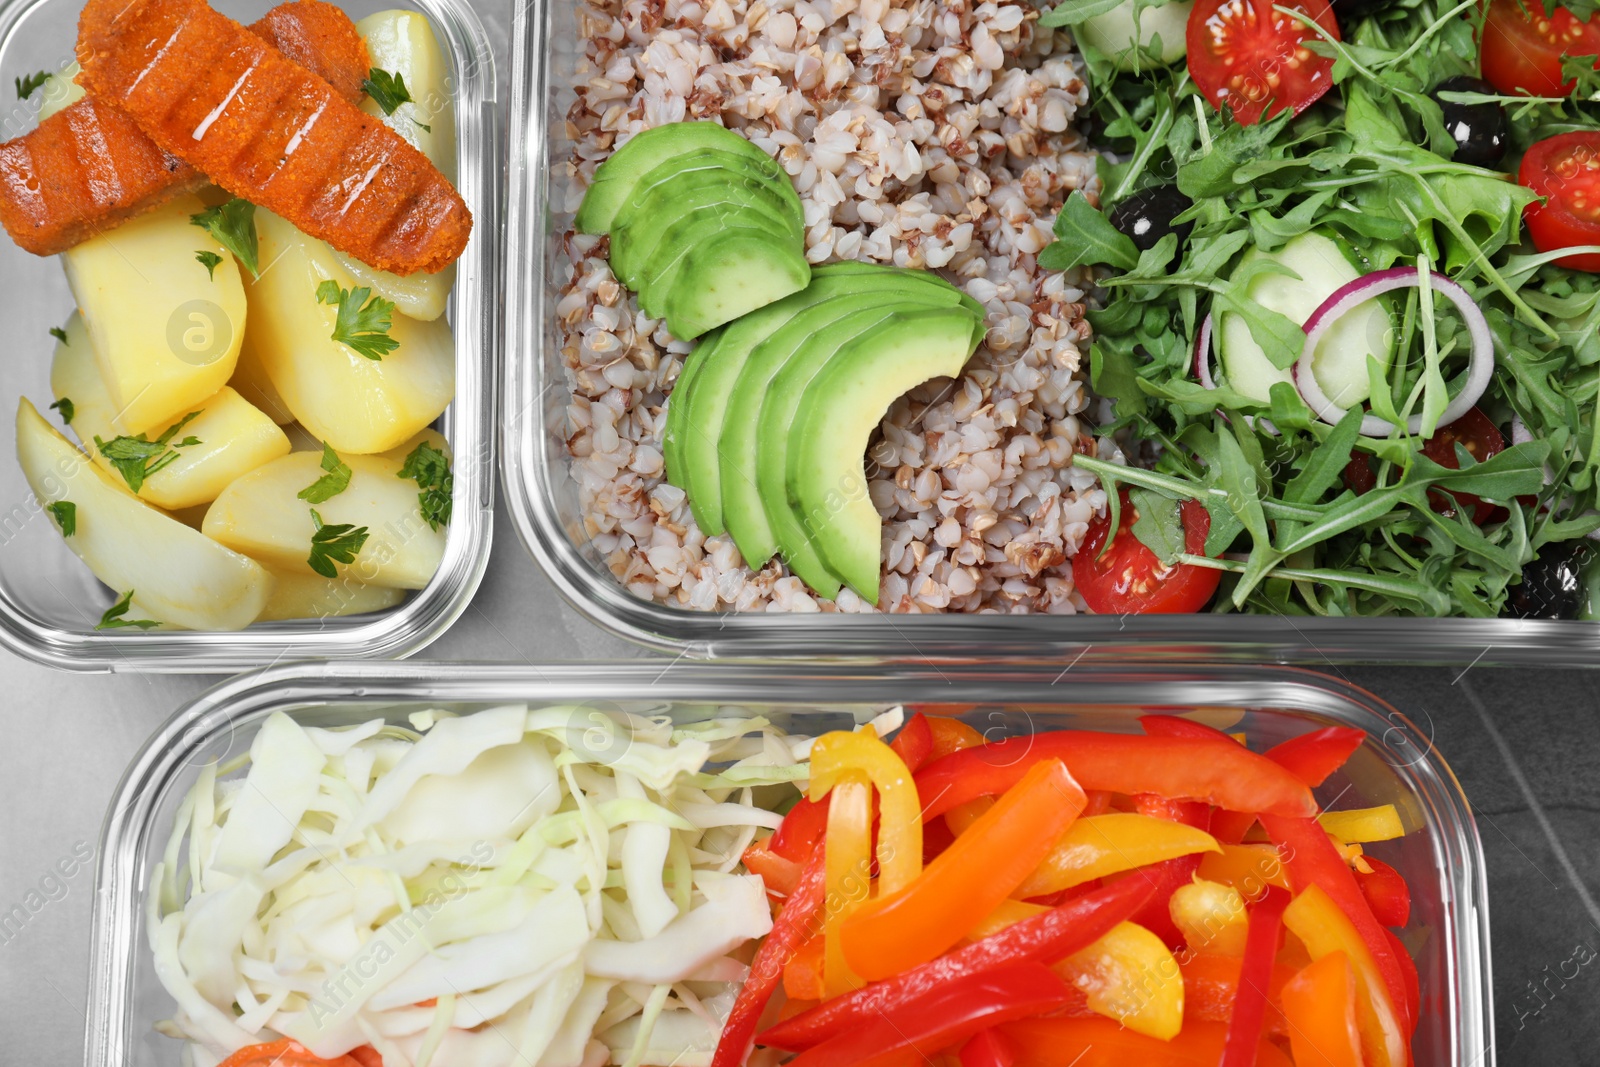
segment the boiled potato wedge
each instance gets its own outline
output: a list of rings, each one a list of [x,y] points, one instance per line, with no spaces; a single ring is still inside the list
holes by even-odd
[[[326,243],[305,236],[281,218],[259,209],[256,214],[261,262],[268,267],[246,287],[253,312],[246,342],[290,411],[308,431],[343,454],[372,454],[392,449],[435,421],[454,395],[454,339],[445,321],[421,322],[395,312],[389,335],[399,346],[376,361],[333,339],[339,308],[319,301],[318,288],[327,280],[348,291],[360,286]]]
[[[106,388],[128,433],[158,432],[225,386],[234,371],[246,325],[246,302],[238,264],[232,255],[205,230],[191,223],[190,216],[205,210],[200,198],[189,194],[66,251],[62,259]],[[196,256],[205,251],[220,257],[212,275]]]
[[[77,83],[76,78],[80,70],[78,62],[74,61],[64,68],[51,74],[43,85],[37,90],[40,101],[39,122],[43,122],[57,112],[69,106],[85,95],[85,90]]]
[[[219,544],[132,496],[119,482],[103,472],[42,418],[29,400],[20,401],[17,417],[18,461],[40,505],[69,500],[75,507],[75,532],[64,541],[85,562],[96,577],[119,593],[134,592],[145,618],[198,630],[239,630],[250,624],[264,609],[271,591],[272,577],[258,563]]]
[[[257,621],[315,619],[359,614],[385,610],[398,604],[406,595],[399,589],[370,585],[343,576],[333,579],[272,568],[274,580],[273,592]]]
[[[447,531],[433,530],[421,516],[416,481],[399,478],[400,461],[389,456],[340,455],[353,472],[347,489],[323,502],[312,505],[297,495],[322,477],[319,452],[296,452],[267,464],[231,484],[214,501],[201,527],[206,535],[273,568],[305,575],[314,574],[308,563],[315,526],[311,513],[313,506],[325,524],[365,527],[369,536],[351,564],[338,566],[339,577],[390,588],[419,589],[427,585],[442,560]]]
[[[247,342],[242,344],[237,366],[228,384],[246,400],[273,420],[277,425],[284,426],[294,422],[294,416],[272,382],[256,354],[252,345]]]

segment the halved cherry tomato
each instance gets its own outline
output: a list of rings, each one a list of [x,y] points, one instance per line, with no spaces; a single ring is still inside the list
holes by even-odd
[[[1480,463],[1505,450],[1506,442],[1499,430],[1484,413],[1474,406],[1460,418],[1446,426],[1442,426],[1423,444],[1422,455],[1448,469],[1459,469],[1459,462],[1454,445],[1459,442],[1475,460]],[[1481,525],[1493,519],[1499,508],[1473,494],[1449,490],[1429,493],[1434,510],[1446,514],[1454,514],[1454,503],[1471,510],[1473,521]]]
[[[1188,19],[1186,37],[1189,71],[1199,89],[1216,107],[1230,109],[1236,121],[1247,126],[1287,109],[1298,115],[1331,88],[1333,59],[1317,55],[1305,46],[1305,41],[1320,39],[1316,31],[1294,17],[1276,11],[1274,0],[1198,0]],[[1335,40],[1341,39],[1329,0],[1287,0],[1283,5],[1304,12]]]
[[[1109,515],[1094,520],[1073,562],[1073,580],[1091,610],[1100,614],[1157,613],[1191,613],[1202,609],[1220,584],[1220,570],[1185,564],[1168,567],[1134,535],[1132,528],[1138,514],[1125,491],[1120,493],[1120,523],[1114,540],[1102,555],[1110,525]],[[1185,550],[1191,554],[1202,555],[1210,527],[1210,513],[1197,501],[1187,500],[1181,504],[1180,513],[1185,533]]]
[[[1542,253],[1575,246],[1600,244],[1600,131],[1587,130],[1558,135],[1533,144],[1523,158],[1518,175],[1518,183],[1546,199],[1528,206],[1523,214],[1532,241]],[[1557,261],[1561,266],[1600,273],[1600,253],[1565,257]],[[1600,40],[1594,46],[1600,51]]]
[[[1563,56],[1600,55],[1600,22],[1581,22],[1568,10],[1558,6],[1551,15],[1540,0],[1492,0],[1487,12],[1480,52],[1481,75],[1502,93],[1541,96],[1567,96],[1576,83],[1563,78]]]

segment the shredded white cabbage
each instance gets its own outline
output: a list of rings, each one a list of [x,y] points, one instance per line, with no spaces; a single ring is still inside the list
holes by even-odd
[[[371,1044],[389,1067],[596,1067],[707,1063],[746,968],[734,954],[770,929],[770,910],[759,878],[732,873],[755,833],[782,820],[755,800],[758,787],[804,784],[806,743],[762,720],[724,712],[696,724],[590,706],[529,707],[514,705],[463,715],[438,710],[412,713],[398,727],[379,717],[348,729],[306,728],[280,712],[265,720],[245,759],[204,769],[178,809],[171,839],[151,874],[147,926],[158,977],[178,1004],[160,1031],[186,1038],[185,1061],[210,1066],[245,1046],[292,1037],[325,1058]]]

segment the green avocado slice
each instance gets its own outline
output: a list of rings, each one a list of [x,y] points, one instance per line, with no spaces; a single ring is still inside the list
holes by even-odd
[[[632,137],[599,166],[575,218],[575,226],[580,233],[607,234],[616,217],[640,180],[669,159],[701,150],[710,149],[746,157],[755,165],[774,163],[770,156],[738,133],[711,122],[693,121],[674,123],[640,132]]]
[[[683,240],[684,232],[703,224],[741,225],[769,230],[777,240],[803,243],[803,232],[786,217],[786,207],[775,189],[757,182],[729,181],[727,171],[712,169],[686,172],[654,186],[642,196],[631,200],[611,228],[610,261],[614,274],[632,289],[640,289],[652,263],[669,262],[689,247]]]
[[[931,378],[958,376],[977,346],[965,308],[895,312],[839,349],[808,383],[789,429],[784,472],[787,501],[798,524],[821,555],[824,565],[869,602],[877,603],[881,573],[881,519],[868,493],[864,457],[872,433],[896,398]]]
[[[810,282],[810,266],[799,248],[776,239],[762,230],[730,230],[698,244],[688,252],[673,287],[661,303],[670,333],[686,341],[804,288]]]

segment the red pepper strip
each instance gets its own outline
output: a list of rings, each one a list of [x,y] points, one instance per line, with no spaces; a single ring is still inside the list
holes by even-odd
[[[1396,927],[1405,926],[1409,919],[1411,900],[1409,887],[1404,877],[1392,867],[1370,855],[1364,855],[1365,860],[1372,869],[1372,873],[1354,872],[1355,877],[1377,921],[1385,927]]]
[[[1408,996],[1408,1011],[1411,1018],[1420,1018],[1420,980],[1416,965],[1408,949],[1392,931],[1384,930],[1389,942],[1400,964]]]
[[[910,772],[915,773],[931,756],[933,749],[933,736],[927,717],[917,712],[901,729],[889,746],[903,761]]]
[[[892,1058],[906,1048],[929,1052],[950,1046],[982,1030],[998,1024],[1049,1012],[1069,998],[1072,989],[1043,963],[1026,962],[985,971],[939,987],[918,1000],[872,1018],[809,1049],[790,1061],[788,1067],[878,1067],[893,1062]]]
[[[796,863],[803,863],[824,836],[828,813],[828,800],[825,796],[820,802],[814,802],[803,796],[790,810],[779,827],[768,840],[767,847],[773,853]]]
[[[1346,727],[1326,727],[1285,741],[1268,750],[1264,755],[1283,766],[1310,787],[1320,786],[1333,772],[1342,767],[1366,739],[1367,735],[1362,730]]]
[[[1352,872],[1315,819],[1262,814],[1259,819],[1272,840],[1287,857],[1286,866],[1291,887],[1297,895],[1312,885],[1320,887],[1349,920],[1372,955],[1390,998],[1400,1016],[1407,1037],[1414,1031],[1415,1021],[1407,993],[1403,969],[1388,938],[1386,929],[1377,921]]]
[[[247,1046],[237,1051],[223,1062],[222,1067],[361,1067],[362,1061],[355,1055],[359,1050],[330,1059],[318,1057],[295,1041],[284,1039],[277,1042]]]
[[[1154,932],[1171,949],[1176,950],[1184,944],[1183,936],[1171,918],[1170,901],[1173,893],[1182,886],[1190,883],[1204,857],[1202,853],[1159,862],[1135,871],[1128,877],[1142,877],[1153,885],[1154,895],[1130,920]],[[1140,813],[1206,830],[1209,826],[1212,809],[1204,803],[1171,799],[1154,794],[1144,793],[1132,797],[1135,809]]]
[[[364,1045],[351,1050],[347,1055],[363,1067],[383,1067],[382,1055],[370,1045]]]
[[[1237,744],[1231,736],[1222,731],[1201,722],[1179,716],[1160,714],[1151,714],[1140,717],[1139,722],[1149,736],[1178,737],[1186,737],[1199,739],[1224,740]]]
[[[1148,898],[1150,887],[1140,879],[1126,879],[1019,922],[894,977],[824,1003],[799,1016],[771,1027],[756,1038],[763,1045],[797,1052],[842,1033],[871,1018],[921,1000],[948,984],[1014,962],[1055,963],[1092,944],[1133,914]]]
[[[806,860],[797,887],[775,919],[771,931],[758,949],[752,962],[749,976],[736,998],[723,1029],[712,1060],[712,1067],[741,1067],[749,1055],[761,1016],[782,979],[786,962],[820,929],[825,897],[825,849],[819,844]]]
[[[1227,1033],[1223,1023],[1188,1023],[1172,1041],[1163,1041],[1125,1028],[1113,1019],[1052,1017],[1030,1019],[1004,1025],[1000,1030],[1017,1049],[1016,1067],[1172,1067],[1217,1067]],[[1291,1067],[1291,1061],[1273,1045],[1263,1040],[1258,1051],[1257,1067]]]
[[[1291,898],[1288,892],[1271,886],[1261,901],[1249,909],[1246,946],[1220,1067],[1254,1067],[1257,1051],[1262,1039],[1274,959],[1277,955],[1281,938],[1283,913]]]
[[[1009,1041],[997,1029],[987,1029],[976,1034],[960,1049],[959,1058],[962,1067],[1014,1067],[1016,1055]]]
[[[1074,730],[1061,730],[1014,737],[961,751],[929,763],[916,776],[925,822],[977,797],[1003,794],[1036,764],[1045,759],[1061,759],[1083,788],[1129,794],[1152,792],[1175,798],[1202,800],[1228,808],[1310,817],[1318,811],[1308,788],[1281,767],[1233,741],[1157,737]]]
[[[923,847],[924,867],[929,865],[956,841],[956,836],[943,818],[924,824],[923,837]]]
[[[748,871],[761,877],[768,893],[779,898],[788,897],[798,884],[801,868],[800,864],[770,851],[770,838],[751,844],[742,855],[741,862]]]
[[[1210,833],[1221,844],[1238,844],[1244,841],[1245,837],[1257,820],[1254,814],[1238,812],[1217,808],[1213,813]]]
[[[1113,794],[1103,790],[1088,790],[1086,794],[1086,802],[1084,810],[1080,814],[1080,818],[1089,817],[1109,812],[1112,808]]]
[[[1184,1018],[1186,1027],[1196,1022],[1229,1022],[1238,993],[1238,986],[1244,960],[1239,957],[1230,957],[1203,952],[1190,955],[1180,963],[1184,989]],[[1267,992],[1266,1032],[1282,1036],[1286,1029],[1281,1000],[1282,988],[1297,974],[1297,967],[1275,961]]]

